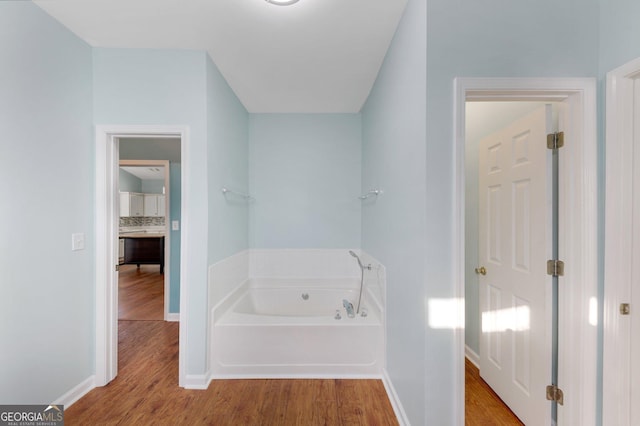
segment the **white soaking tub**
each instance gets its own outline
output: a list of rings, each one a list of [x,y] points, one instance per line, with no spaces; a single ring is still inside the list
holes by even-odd
[[[364,294],[361,309],[366,311],[366,316],[357,315],[350,319],[343,307],[343,299],[347,299],[356,307],[359,290],[359,280],[253,280],[237,291],[227,302],[218,306],[222,312],[213,312],[211,328],[211,369],[213,378],[245,377],[380,377],[384,363],[384,331],[381,306],[372,294]]]

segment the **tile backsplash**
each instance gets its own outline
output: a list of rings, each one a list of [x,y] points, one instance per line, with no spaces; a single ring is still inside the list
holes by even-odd
[[[156,226],[165,226],[165,217],[120,217],[119,226],[122,227],[133,227]]]

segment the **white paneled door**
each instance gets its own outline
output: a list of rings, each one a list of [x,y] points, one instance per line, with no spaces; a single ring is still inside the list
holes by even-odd
[[[551,405],[546,399],[545,390],[551,379],[551,307],[546,297],[552,279],[546,274],[546,263],[551,245],[551,199],[548,181],[551,177],[546,140],[547,121],[550,117],[550,106],[543,106],[480,141],[479,168],[479,257],[480,309],[482,320],[480,348],[480,375],[527,426],[549,424],[551,419]]]

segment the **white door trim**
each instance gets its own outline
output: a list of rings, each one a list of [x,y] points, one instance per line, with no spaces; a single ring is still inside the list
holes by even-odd
[[[631,410],[630,389],[631,362],[630,355],[630,317],[619,315],[619,303],[630,302],[633,261],[632,257],[633,191],[633,178],[634,134],[633,127],[634,105],[634,78],[638,78],[640,71],[640,59],[636,59],[608,73],[606,83],[606,176],[605,237],[604,294],[603,363],[603,424],[632,425],[630,417]]]
[[[95,280],[96,290],[95,309],[96,341],[95,352],[96,386],[104,386],[117,376],[117,338],[118,334],[117,311],[117,277],[115,272],[118,256],[117,240],[119,212],[116,211],[117,203],[115,198],[119,160],[116,139],[120,137],[179,137],[181,141],[181,161],[182,165],[181,196],[182,221],[181,225],[180,312],[179,361],[179,385],[184,387],[186,372],[187,323],[188,273],[185,262],[188,256],[189,225],[186,214],[189,197],[188,172],[190,170],[188,153],[189,141],[189,126],[104,125],[96,127],[95,155],[96,161],[95,189],[96,193],[95,212],[95,265],[96,273]]]
[[[560,206],[561,220],[560,256],[565,262],[565,276],[561,277],[559,303],[560,318],[559,385],[564,391],[565,401],[558,411],[558,424],[594,425],[596,420],[597,332],[597,263],[597,205],[596,84],[593,78],[457,78],[454,82],[454,186],[453,212],[456,216],[454,220],[453,271],[456,298],[464,301],[465,193],[465,104],[466,100],[506,101],[569,101],[568,130],[575,136],[571,139],[580,143],[565,144],[560,175]],[[455,371],[456,425],[464,425],[464,328],[455,330]],[[464,325],[464,303],[458,303],[458,316]]]

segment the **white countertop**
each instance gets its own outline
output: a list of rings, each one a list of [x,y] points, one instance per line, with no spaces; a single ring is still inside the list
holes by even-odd
[[[165,236],[165,228],[160,226],[154,226],[150,227],[123,227],[119,229],[119,237],[138,238],[154,238],[161,237]]]
[[[122,233],[118,236],[121,238],[157,238],[164,237],[164,233],[153,232],[147,233],[138,233],[131,232],[127,233]]]

